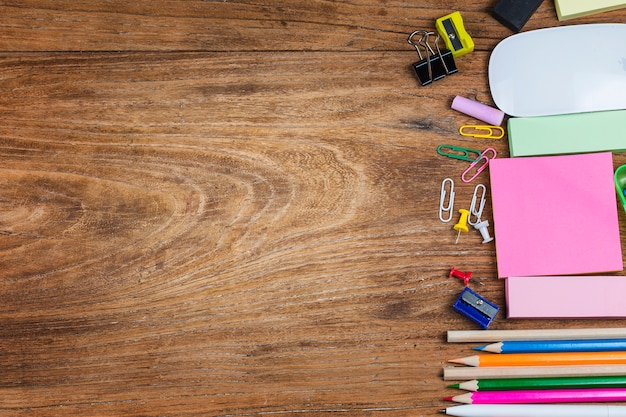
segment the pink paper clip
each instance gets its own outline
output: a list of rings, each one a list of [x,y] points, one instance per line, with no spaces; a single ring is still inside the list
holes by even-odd
[[[479,158],[475,161],[471,163],[467,169],[462,173],[461,178],[463,182],[468,183],[474,179],[487,167],[490,160],[496,158],[497,152],[492,148],[486,148],[481,154]],[[466,175],[476,167],[477,166],[476,170],[474,174],[471,178],[467,179]],[[493,156],[489,157],[486,154],[489,152],[493,153]]]

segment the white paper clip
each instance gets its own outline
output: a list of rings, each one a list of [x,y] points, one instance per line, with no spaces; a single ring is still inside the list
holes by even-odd
[[[455,197],[454,188],[454,181],[450,178],[446,178],[442,181],[441,190],[439,212],[439,218],[443,223],[449,222],[452,218],[453,209],[454,203],[454,195]],[[448,201],[447,205],[444,205],[446,198],[449,193]],[[449,191],[446,190],[446,184],[449,184]],[[448,214],[447,218],[443,218],[445,213],[449,213]]]
[[[486,187],[482,184],[477,184],[474,191],[469,210],[470,214],[468,219],[468,223],[473,226],[474,226],[480,222],[483,210],[485,205],[486,199]],[[474,216],[476,220],[472,220],[472,216]],[[480,195],[480,201],[478,201]]]

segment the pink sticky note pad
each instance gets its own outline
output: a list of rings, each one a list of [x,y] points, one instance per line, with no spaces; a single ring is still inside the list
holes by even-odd
[[[571,275],[623,270],[623,266],[616,199],[613,178],[612,153],[604,153],[493,159],[489,163],[498,273],[499,277],[550,275]]]
[[[626,304],[623,297],[626,292],[626,276],[544,276],[532,277],[510,277],[506,279],[507,316],[513,318],[613,318],[626,317]]]

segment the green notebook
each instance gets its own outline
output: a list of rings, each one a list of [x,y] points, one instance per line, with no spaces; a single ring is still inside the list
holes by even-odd
[[[626,110],[610,111],[580,113],[550,116],[510,118],[508,122],[508,130],[510,157],[567,154],[626,150]]]

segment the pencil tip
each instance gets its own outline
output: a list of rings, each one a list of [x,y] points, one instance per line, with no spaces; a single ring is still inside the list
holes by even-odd
[[[474,350],[481,351],[486,350],[484,349],[488,346],[486,345],[481,345],[483,346],[478,346],[473,348]]]
[[[449,385],[448,386],[447,388],[456,389],[460,388],[460,383],[458,383]]]
[[[444,396],[443,401],[453,401],[453,397],[445,397]]]
[[[462,358],[458,358],[456,359],[452,359],[447,362],[453,363],[460,364],[465,364],[464,360]]]
[[[439,410],[438,411],[438,412],[443,414],[447,414],[447,413],[446,409],[441,409]]]

